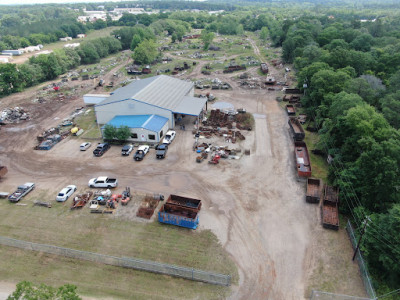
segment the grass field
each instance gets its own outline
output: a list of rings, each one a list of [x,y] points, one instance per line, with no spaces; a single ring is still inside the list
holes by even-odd
[[[232,275],[233,282],[237,282],[238,278],[236,267],[210,230],[194,231],[178,227],[161,225],[157,222],[145,223],[120,220],[110,215],[92,215],[87,208],[77,211],[69,210],[70,200],[65,203],[55,203],[54,196],[45,190],[36,189],[36,191],[22,200],[28,206],[16,206],[6,201],[0,202],[0,235],[35,242],[117,256],[133,257],[178,265]],[[9,258],[1,260],[0,268],[6,272],[0,272],[0,280],[15,282],[26,280],[45,283],[56,286],[67,283],[77,284],[79,293],[96,296],[130,299],[186,299],[190,298],[203,299],[223,299],[229,292],[229,288],[200,283],[149,273],[103,265],[56,256],[20,250],[10,247],[0,246],[0,256]],[[50,209],[33,206],[33,200],[52,201],[54,206]]]
[[[312,175],[313,177],[322,179],[325,183],[327,182],[328,170],[328,165],[325,158],[321,156],[313,154],[310,150],[315,149],[315,145],[316,145],[319,139],[319,138],[318,134],[306,131],[306,136],[304,140],[306,142],[309,152],[310,159],[311,161],[312,171]]]
[[[80,138],[99,139],[102,137],[101,134],[99,127],[97,124],[94,110],[94,106],[87,114],[83,114],[75,118],[75,121],[78,127],[84,130],[84,132]]]

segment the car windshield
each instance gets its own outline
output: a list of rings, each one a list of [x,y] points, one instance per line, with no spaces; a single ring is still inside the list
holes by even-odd
[[[65,195],[63,193],[59,193],[59,194],[57,195],[61,197]]]
[[[129,150],[130,148],[130,146],[123,146],[122,150]]]

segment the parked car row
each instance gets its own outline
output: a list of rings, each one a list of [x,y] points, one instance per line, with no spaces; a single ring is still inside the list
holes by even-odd
[[[155,147],[156,151],[156,158],[161,159],[165,158],[168,150],[168,146],[174,139],[176,135],[176,131],[171,130],[166,133],[161,145],[160,144]],[[146,155],[150,151],[150,146],[146,145],[139,146],[134,155],[133,158],[136,161],[141,161]],[[109,143],[99,143],[94,150],[93,153],[94,156],[98,157],[102,156],[105,152],[109,150],[111,146]],[[132,152],[134,148],[134,144],[127,144],[122,147],[121,152],[121,156],[129,156]],[[80,150],[85,151],[91,147],[91,142],[85,142],[80,145]]]

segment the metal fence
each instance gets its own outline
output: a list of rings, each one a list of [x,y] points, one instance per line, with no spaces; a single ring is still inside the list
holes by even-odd
[[[376,297],[375,291],[373,287],[371,278],[368,271],[367,267],[361,254],[359,250],[357,251],[356,260],[357,260],[364,284],[367,293],[370,298],[375,299]],[[354,249],[355,249],[357,244],[357,240],[355,236],[353,228],[350,221],[348,221],[346,227],[346,229],[350,238],[353,248]]]
[[[0,244],[13,247],[57,255],[99,263],[145,271],[179,277],[195,281],[199,281],[217,285],[230,286],[231,284],[231,276],[203,271],[191,268],[181,267],[173,265],[142,260],[133,258],[119,257],[89,252],[43,244],[34,243],[0,236]]]
[[[315,291],[313,290],[311,294],[310,300],[370,300],[370,298],[363,298],[345,295],[329,293],[327,292]]]

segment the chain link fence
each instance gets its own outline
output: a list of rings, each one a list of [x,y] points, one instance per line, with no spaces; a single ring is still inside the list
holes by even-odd
[[[327,292],[315,291],[313,290],[311,294],[310,300],[370,300],[370,298],[363,298],[345,295],[329,293]]]
[[[208,272],[191,268],[181,267],[173,265],[132,258],[118,257],[90,252],[77,250],[50,245],[34,243],[0,236],[0,244],[13,247],[56,255],[61,255],[66,257],[90,261],[99,263],[145,271],[162,274],[183,278],[195,281],[199,281],[217,285],[227,286],[231,286],[231,276],[227,275]]]
[[[359,250],[358,249],[356,256],[356,260],[357,260],[364,284],[367,293],[370,298],[375,299],[376,297],[375,291],[373,287],[371,278],[368,271],[367,267],[361,254]],[[355,236],[353,228],[350,221],[348,220],[346,227],[346,229],[350,238],[350,239],[354,250],[356,248],[357,244],[357,240]]]

